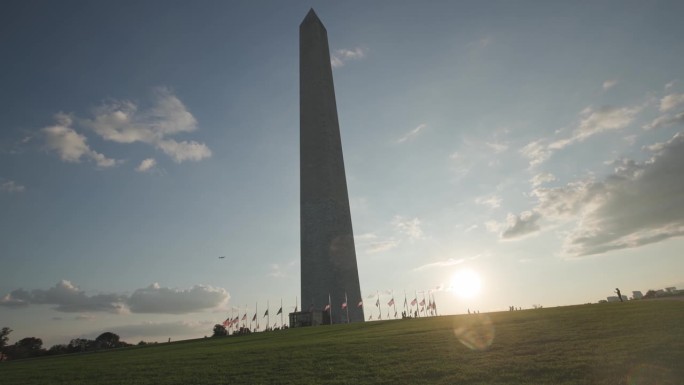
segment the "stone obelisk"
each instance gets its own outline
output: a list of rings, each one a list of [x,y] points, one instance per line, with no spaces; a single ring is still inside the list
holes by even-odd
[[[350,210],[337,112],[327,34],[326,30],[312,8],[300,25],[300,195],[301,257],[301,286],[302,310],[324,310],[330,299],[333,323],[347,323],[347,311],[351,322],[364,322],[363,308],[358,306],[361,296]],[[348,300],[347,309],[343,310],[342,305],[345,301],[345,293]]]

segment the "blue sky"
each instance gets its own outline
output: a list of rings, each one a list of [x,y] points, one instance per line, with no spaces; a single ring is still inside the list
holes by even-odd
[[[381,295],[384,318],[391,291],[401,305],[403,295],[432,290],[442,314],[530,307],[596,302],[618,287],[625,293],[683,284],[684,219],[684,52],[681,2],[369,2],[230,2],[208,1],[82,2],[10,1],[0,11],[0,104],[3,118],[0,134],[0,323],[15,330],[12,337],[39,336],[49,345],[112,330],[129,342],[201,337],[238,307],[252,315],[257,301],[261,318],[268,300],[273,315],[282,301],[289,312],[299,291],[298,25],[312,6],[328,30],[363,297]],[[469,298],[455,277],[467,270],[480,279],[480,290]],[[366,300],[367,317],[373,308],[376,299]]]

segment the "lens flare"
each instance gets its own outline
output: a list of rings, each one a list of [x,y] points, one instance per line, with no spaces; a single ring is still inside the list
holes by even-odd
[[[461,343],[470,349],[473,350],[483,351],[489,348],[493,342],[495,335],[495,328],[490,318],[485,313],[484,315],[476,314],[460,317],[459,317],[454,327],[454,333]]]

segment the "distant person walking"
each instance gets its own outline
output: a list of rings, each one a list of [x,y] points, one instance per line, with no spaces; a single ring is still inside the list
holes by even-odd
[[[621,293],[619,289],[620,288],[616,288],[615,291],[620,301],[620,302],[624,302],[622,298]]]

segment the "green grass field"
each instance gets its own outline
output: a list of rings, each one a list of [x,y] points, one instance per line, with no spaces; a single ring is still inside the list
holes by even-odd
[[[0,384],[345,384],[604,384],[655,385],[684,384],[684,301],[665,300],[577,306],[473,315],[449,316],[296,329],[235,337],[211,338],[120,349],[111,351],[48,357],[0,363]]]

